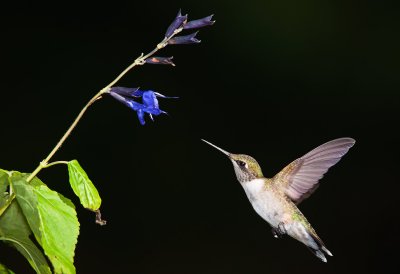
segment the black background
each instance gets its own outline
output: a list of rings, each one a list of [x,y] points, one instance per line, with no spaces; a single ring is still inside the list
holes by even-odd
[[[193,19],[215,13],[216,25],[199,31],[200,45],[166,47],[159,55],[174,56],[176,67],[148,65],[136,68],[122,79],[117,85],[155,90],[181,99],[160,99],[160,105],[171,115],[158,117],[141,127],[135,113],[108,96],[94,104],[53,160],[78,159],[98,188],[103,199],[102,212],[108,223],[105,227],[96,226],[93,213],[77,207],[81,228],[75,259],[78,273],[353,273],[389,273],[399,254],[398,170],[399,166],[399,47],[399,3],[384,1],[218,1],[111,1],[107,3],[41,4],[35,1],[2,6],[1,13],[1,168],[31,172],[48,153],[86,102],[141,53],[150,51],[162,38],[165,30],[180,8]],[[204,138],[232,152],[250,154],[258,160],[266,176],[271,177],[291,161],[326,141],[346,135],[358,141],[345,158],[326,174],[318,191],[299,206],[333,254],[326,264],[322,263],[301,244],[292,239],[274,240],[268,225],[253,210],[235,176],[230,163],[223,155],[200,141]],[[69,186],[65,166],[57,166],[40,172],[40,178],[52,188],[79,203]],[[0,244],[0,260],[18,273],[32,273],[30,266],[18,252]]]

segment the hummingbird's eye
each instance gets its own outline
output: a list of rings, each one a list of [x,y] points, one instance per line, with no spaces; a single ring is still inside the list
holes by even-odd
[[[239,166],[244,167],[246,166],[246,163],[242,161],[238,160],[236,161]]]

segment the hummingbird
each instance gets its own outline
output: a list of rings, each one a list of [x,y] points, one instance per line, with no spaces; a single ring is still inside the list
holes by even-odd
[[[247,155],[230,153],[203,139],[201,140],[220,151],[228,157],[232,162],[237,179],[242,186],[253,208],[263,219],[269,223],[272,228],[272,233],[275,238],[279,238],[284,235],[288,235],[306,245],[312,253],[324,262],[327,262],[325,255],[333,256],[322,241],[306,218],[297,207],[297,205],[312,194],[317,188],[320,180],[330,167],[336,164],[348,151],[355,144],[355,140],[351,138],[339,138],[320,145],[303,156],[293,161],[272,178],[266,178],[264,177],[260,166],[254,158]]]

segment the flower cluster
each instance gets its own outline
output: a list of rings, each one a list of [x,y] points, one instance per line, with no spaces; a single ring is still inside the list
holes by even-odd
[[[170,25],[167,30],[164,36],[168,39],[184,29],[198,29],[207,26],[213,25],[216,22],[211,20],[213,15],[208,16],[203,18],[191,21],[187,21],[189,15],[182,15],[180,10],[174,21]],[[168,44],[183,44],[200,43],[200,40],[195,38],[197,32],[184,36],[177,36],[169,39]]]
[[[164,43],[160,43],[159,47],[165,47],[166,45],[189,44],[196,44],[202,42],[196,38],[198,31],[187,35],[179,36],[174,36],[183,30],[196,29],[202,28],[206,26],[211,26],[216,22],[212,20],[213,15],[208,16],[197,20],[188,21],[188,15],[182,15],[180,10],[174,20],[167,29],[165,34]],[[151,57],[146,59],[145,58],[145,63],[152,64],[165,64],[175,66],[175,65],[172,61],[172,57]]]
[[[144,64],[162,64],[176,66],[172,61],[173,57],[167,57],[151,56],[160,49],[168,45],[185,44],[196,44],[202,42],[196,38],[198,31],[187,35],[179,36],[174,36],[184,30],[193,29],[198,29],[207,26],[213,25],[215,21],[211,20],[213,15],[208,16],[197,20],[188,21],[188,15],[182,15],[180,10],[174,20],[167,29],[163,41],[157,45],[157,48],[150,53],[144,56],[142,54],[135,62],[135,64],[143,65]],[[112,97],[137,112],[138,118],[141,124],[145,125],[145,113],[149,114],[150,117],[153,121],[153,115],[156,116],[167,112],[160,110],[157,97],[166,98],[179,98],[177,97],[168,97],[156,92],[150,90],[146,91],[139,90],[139,88],[115,87],[111,87],[108,92]],[[142,104],[134,100],[138,98],[142,98]]]
[[[140,123],[143,125],[146,123],[144,117],[146,112],[154,122],[153,115],[157,116],[161,114],[167,114],[166,112],[160,109],[157,97],[166,98],[179,98],[177,97],[168,97],[156,92],[150,90],[146,91],[141,90],[138,88],[114,87],[110,89],[109,94],[114,98],[120,102],[124,104],[136,112]],[[139,103],[134,100],[136,98],[142,97],[142,103]]]

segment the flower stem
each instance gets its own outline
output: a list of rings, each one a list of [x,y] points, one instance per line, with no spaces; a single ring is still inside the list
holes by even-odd
[[[142,54],[130,65],[123,71],[111,82],[104,88],[97,93],[84,107],[80,112],[71,125],[56,145],[48,155],[30,175],[27,179],[27,182],[30,182],[42,169],[52,165],[53,164],[48,164],[49,161],[63,144],[77,125],[80,120],[88,108],[95,102],[100,99],[103,94],[108,93],[111,87],[115,84],[127,73],[135,66],[145,64],[146,59],[151,56],[159,50],[163,48],[167,45],[169,40],[178,33],[182,31],[182,27],[175,30],[173,34],[168,37],[165,37],[152,51],[145,55]]]
[[[48,163],[48,162],[54,155],[64,142],[69,136],[80,120],[86,111],[89,107],[91,105],[97,100],[101,97],[101,95],[107,92],[108,92],[108,86],[97,93],[84,107],[80,112],[72,124],[49,154],[39,165],[31,174],[27,179],[27,182],[30,182],[43,168],[47,167]]]

